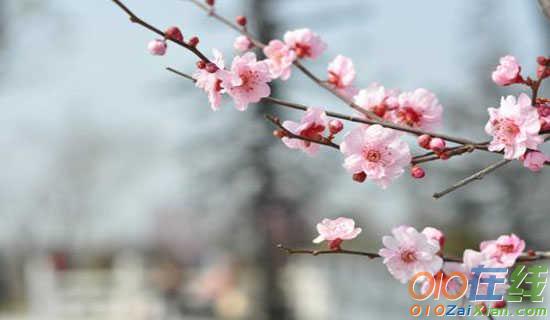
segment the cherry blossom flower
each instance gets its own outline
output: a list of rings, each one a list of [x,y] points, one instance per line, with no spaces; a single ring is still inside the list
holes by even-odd
[[[353,82],[355,78],[356,74],[352,60],[342,55],[339,55],[329,63],[328,68],[328,76],[329,74],[328,82],[334,86],[338,91],[347,96],[350,97],[354,96],[357,92],[357,89],[353,86]]]
[[[373,125],[371,126],[360,126],[347,133],[340,147],[341,152],[345,155],[344,167],[349,173],[354,174],[362,172],[366,173],[366,178],[373,181],[384,189],[391,183],[390,182],[399,176],[404,172],[404,167],[410,163],[411,159],[411,155],[408,145],[404,141],[400,140],[400,133],[394,130],[385,128],[379,125]]]
[[[550,102],[545,102],[547,103],[537,104],[536,108],[538,112],[541,125],[541,131],[550,131]]]
[[[393,122],[400,124],[422,129],[426,130],[430,130],[438,126],[441,122],[443,109],[436,96],[428,90],[420,88],[412,92],[404,92],[399,95],[398,100],[399,106],[391,113]]]
[[[537,151],[529,151],[519,159],[523,161],[523,166],[534,172],[537,172],[541,170],[544,166],[546,162],[550,162],[550,157],[547,156],[541,152]]]
[[[233,99],[238,110],[243,111],[247,109],[249,103],[257,103],[263,98],[269,96],[270,92],[270,88],[268,84],[272,79],[270,75],[268,63],[265,61],[257,61],[255,53],[248,52],[241,56],[236,56],[233,60],[230,72],[226,71],[222,72],[222,86]]]
[[[439,244],[434,241],[430,241],[426,235],[418,232],[415,228],[408,226],[400,226],[392,230],[393,236],[383,236],[383,243],[385,248],[380,249],[379,254],[384,258],[383,262],[387,267],[389,272],[398,280],[405,283],[418,272],[427,272],[434,274],[442,268],[443,263],[443,259],[436,254],[441,250]]]
[[[248,37],[242,35],[237,37],[236,38],[233,45],[236,50],[240,52],[244,52],[247,51],[253,47],[252,43],[251,42]]]
[[[367,110],[371,111],[387,120],[391,120],[390,111],[398,107],[398,102],[397,98],[398,92],[397,90],[389,90],[385,88],[377,83],[373,83],[365,89],[360,90],[354,98],[354,102],[361,107]]]
[[[214,49],[213,52],[214,59],[213,62],[218,69],[214,72],[210,72],[204,68],[202,69],[198,69],[193,75],[193,77],[196,81],[196,87],[203,89],[208,95],[208,99],[210,103],[212,110],[217,111],[220,107],[221,101],[221,97],[223,92],[222,83],[222,75],[224,72],[224,61],[223,56],[220,51]]]
[[[431,227],[427,227],[422,230],[422,234],[426,235],[427,236],[429,240],[434,241],[440,246],[441,250],[443,249],[445,242],[445,236],[441,230]]]
[[[511,95],[505,98],[501,98],[500,108],[488,108],[490,118],[485,127],[485,132],[494,137],[487,148],[491,151],[499,151],[504,150],[504,159],[517,159],[523,155],[528,148],[536,150],[539,144],[543,142],[542,137],[538,134],[540,129],[540,123],[537,111],[531,104],[531,100],[526,94],[522,93],[516,101],[515,97]]]
[[[322,52],[327,48],[326,44],[322,41],[320,37],[309,29],[304,28],[291,31],[285,32],[284,39],[285,43],[294,50],[299,58],[306,58],[315,59],[322,54]]]
[[[291,121],[284,121],[282,126],[294,134],[314,139],[320,139],[328,124],[328,118],[323,110],[319,108],[309,108],[304,115],[299,123]],[[319,149],[319,144],[297,139],[287,137],[283,137],[282,140],[285,144],[287,146],[292,149],[300,149],[312,156],[316,154]]]
[[[521,79],[520,76],[521,67],[519,65],[516,58],[510,55],[508,55],[500,58],[500,63],[492,74],[492,79],[497,85],[504,86],[517,82]]]
[[[516,260],[521,254],[525,248],[525,241],[521,239],[514,234],[509,235],[504,235],[500,236],[497,240],[485,241],[480,244],[480,248],[482,253],[486,254],[489,258],[494,259],[499,263],[506,267],[510,267],[514,265]]]
[[[166,55],[165,54],[167,50],[167,44],[165,40],[159,39],[155,39],[149,42],[147,47],[150,54],[160,56]]]
[[[271,40],[267,46],[262,50],[268,59],[269,66],[272,78],[274,79],[279,78],[282,80],[286,80],[290,77],[291,73],[291,68],[293,63],[296,59],[296,52],[280,40]]]
[[[324,241],[335,242],[338,247],[342,240],[351,240],[355,238],[362,232],[361,228],[355,228],[355,221],[352,219],[343,217],[339,217],[333,220],[329,219],[324,219],[316,225],[319,236],[312,241],[315,243],[320,243]]]

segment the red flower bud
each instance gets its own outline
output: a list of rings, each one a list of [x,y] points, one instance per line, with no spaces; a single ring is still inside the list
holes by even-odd
[[[198,61],[197,60],[196,67],[199,69],[204,69],[206,66],[206,62],[202,60]]]
[[[421,179],[425,177],[425,172],[421,167],[414,165],[411,169],[411,176],[416,179]]]
[[[537,57],[537,63],[542,66],[548,65],[550,63],[550,59],[546,57],[542,56],[538,56],[540,57]]]
[[[444,150],[446,146],[446,144],[444,140],[440,138],[432,138],[429,144],[429,148],[432,150],[436,152],[440,152]]]
[[[328,124],[330,133],[335,134],[339,133],[343,128],[344,127],[343,123],[339,120],[335,119],[331,119]]]
[[[165,31],[165,37],[168,39],[174,40],[176,41],[183,42],[183,36],[179,28],[174,26],[169,28]]]
[[[215,0],[206,0],[205,2],[210,6],[214,6],[215,2]]]
[[[382,117],[385,115],[387,109],[385,104],[379,104],[374,107],[373,111],[377,116]]]
[[[279,129],[273,131],[273,136],[275,136],[275,137],[280,139],[286,136],[286,134],[283,130]]]
[[[505,300],[501,300],[503,301],[497,301],[492,304],[492,308],[498,309],[502,309],[502,308],[506,307],[507,304]]]
[[[210,62],[206,64],[205,70],[210,73],[214,73],[219,70],[219,69],[216,64]]]
[[[199,42],[199,38],[195,36],[194,36],[188,40],[188,45],[192,47],[196,47],[197,46]]]
[[[367,176],[364,172],[360,172],[358,173],[354,173],[352,177],[354,181],[361,183],[365,181]]]
[[[423,148],[426,149],[430,149],[430,144],[431,138],[430,136],[426,134],[421,134],[417,139],[418,145]]]
[[[247,22],[247,18],[244,16],[237,16],[236,19],[236,23],[241,26],[246,26]]]

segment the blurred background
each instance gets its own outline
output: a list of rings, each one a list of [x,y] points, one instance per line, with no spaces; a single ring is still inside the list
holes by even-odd
[[[404,319],[412,302],[404,286],[392,278],[381,263],[354,256],[287,256],[276,248],[276,243],[312,248],[316,222],[325,217],[350,216],[365,230],[347,247],[376,251],[381,245],[381,237],[400,224],[440,227],[447,235],[447,253],[457,255],[486,239],[513,232],[526,239],[529,249],[550,249],[549,171],[533,174],[516,163],[439,201],[432,200],[431,194],[497,160],[493,155],[478,154],[425,166],[428,176],[420,182],[404,176],[384,192],[372,183],[355,184],[341,166],[341,155],[325,149],[315,158],[288,149],[270,135],[273,128],[261,118],[266,111],[287,118],[299,119],[300,114],[259,104],[240,114],[227,103],[224,109],[213,114],[204,95],[186,81],[163,70],[168,65],[191,74],[196,59],[173,45],[165,58],[150,57],[145,48],[153,34],[131,23],[111,1],[31,0],[0,0],[0,147],[3,153],[0,168],[0,319],[316,319]],[[489,77],[500,56],[510,53],[519,58],[526,74],[534,74],[536,56],[550,53],[550,22],[541,14],[536,1],[365,1],[217,0],[217,11],[228,17],[247,14],[253,31],[264,40],[281,37],[286,30],[307,27],[320,34],[330,47],[318,61],[305,63],[321,76],[330,60],[340,53],[352,58],[358,71],[357,86],[364,87],[374,81],[406,91],[422,86],[435,92],[445,108],[443,131],[485,141],[486,108],[497,105],[501,95],[518,93],[517,88],[496,89]],[[178,24],[186,37],[200,35],[202,49],[218,48],[231,58],[236,35],[184,0],[126,0],[126,4],[145,19],[162,28]],[[347,113],[347,107],[296,72],[287,83],[275,83],[274,96]],[[543,306],[549,306],[550,291]]]

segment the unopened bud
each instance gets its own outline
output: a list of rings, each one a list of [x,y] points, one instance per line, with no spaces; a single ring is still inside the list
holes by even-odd
[[[430,142],[432,139],[429,135],[425,134],[421,134],[417,139],[418,145],[423,148],[426,149],[430,149]]]
[[[206,62],[202,60],[198,60],[200,61],[197,61],[196,66],[198,69],[205,69],[206,65]]]
[[[160,39],[156,39],[151,41],[150,41],[148,45],[148,51],[153,55],[162,56],[166,53],[167,49],[167,45],[165,41]]]
[[[421,167],[414,165],[411,169],[411,176],[416,179],[421,179],[425,177],[425,172]]]
[[[168,28],[165,32],[165,37],[168,39],[174,40],[179,42],[183,42],[183,36],[179,28],[175,26]]]
[[[549,64],[550,63],[550,59],[546,57],[542,56],[538,56],[540,57],[537,57],[537,63],[542,66],[545,66]]]
[[[429,148],[434,151],[436,152],[440,152],[444,150],[446,146],[446,144],[444,140],[440,138],[433,138],[429,143]]]
[[[214,63],[210,62],[211,63],[206,63],[206,65],[205,70],[210,73],[214,73],[219,70],[218,66]]]
[[[215,2],[215,0],[206,0],[205,2],[210,6],[214,6]]]
[[[361,183],[365,181],[367,176],[366,173],[362,172],[357,173],[353,174],[352,179],[357,182]]]
[[[196,47],[199,43],[199,38],[195,36],[194,36],[188,40],[188,45],[192,47]]]
[[[505,300],[501,300],[503,301],[497,301],[492,304],[492,308],[498,309],[502,309],[502,308],[506,307],[507,304]]]
[[[343,129],[344,125],[343,125],[342,121],[335,119],[331,119],[328,124],[330,133],[335,134],[339,133]]]
[[[273,136],[275,136],[277,138],[281,139],[286,136],[286,134],[283,130],[279,129],[277,129],[273,131]]]
[[[247,25],[247,18],[244,16],[237,16],[236,19],[236,23],[241,26],[243,26],[243,27]]]

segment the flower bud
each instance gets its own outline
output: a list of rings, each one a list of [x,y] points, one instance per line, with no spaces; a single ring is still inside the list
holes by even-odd
[[[540,65],[537,67],[537,71],[536,73],[538,78],[542,79],[550,76],[550,67],[544,65]]]
[[[446,145],[445,141],[443,139],[439,138],[433,138],[429,143],[429,147],[432,151],[439,152],[443,151],[445,149]]]
[[[411,168],[411,176],[416,179],[421,179],[425,177],[425,171],[420,167],[416,165]]]
[[[352,179],[357,182],[361,183],[365,181],[367,176],[366,173],[362,172],[357,173],[353,174]]]
[[[330,133],[332,134],[336,134],[343,130],[344,125],[341,121],[336,119],[331,119],[328,124]]]
[[[275,136],[277,138],[281,139],[286,136],[286,134],[283,130],[279,129],[277,129],[273,131],[273,136]]]
[[[540,57],[537,57],[537,63],[542,66],[548,65],[550,63],[550,59],[546,57],[542,56],[538,56]]]
[[[196,67],[199,69],[205,69],[206,65],[206,62],[203,60],[199,60],[198,62],[197,60]]]
[[[443,160],[447,160],[450,159],[450,154],[447,152],[443,151],[441,152],[436,152],[439,158],[439,159]]]
[[[183,42],[183,36],[179,28],[175,26],[168,28],[165,32],[165,37],[168,39],[174,40],[179,42]]]
[[[210,73],[214,73],[219,70],[219,69],[215,63],[209,62],[211,63],[206,63],[206,65],[205,70]]]
[[[431,140],[432,140],[430,136],[426,134],[421,134],[417,139],[418,145],[423,148],[426,149],[430,149],[430,144]]]
[[[236,23],[241,26],[246,26],[247,22],[247,18],[244,16],[237,16],[236,19]]]
[[[199,43],[199,38],[195,36],[194,36],[188,40],[188,45],[192,47],[196,47]]]
[[[214,6],[215,2],[215,0],[206,0],[205,2],[210,6]]]
[[[383,104],[379,104],[374,107],[373,111],[377,116],[382,117],[385,115],[387,107]]]
[[[151,41],[150,41],[148,45],[148,51],[153,55],[163,56],[166,53],[167,49],[167,45],[165,41],[160,39],[156,39]]]
[[[492,304],[492,308],[499,309],[505,308],[507,304],[508,303],[504,300],[500,301],[497,301]]]

